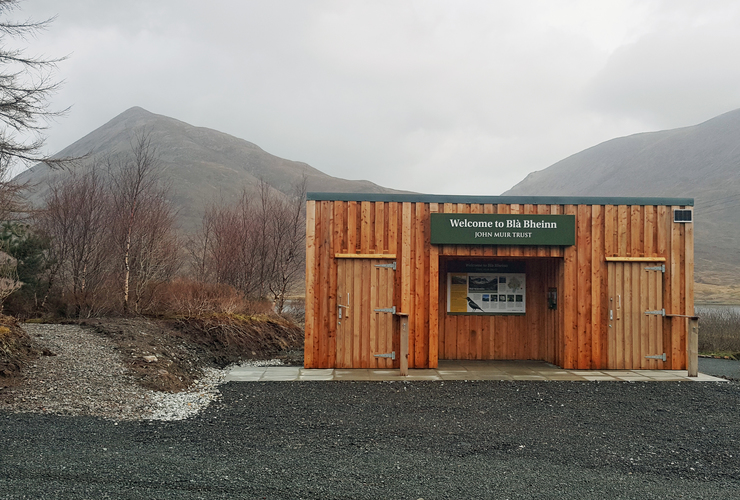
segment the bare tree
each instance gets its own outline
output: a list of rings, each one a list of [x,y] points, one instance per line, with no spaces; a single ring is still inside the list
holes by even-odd
[[[48,280],[48,290],[53,291],[58,282],[65,296],[69,297],[77,315],[84,314],[99,308],[100,304],[92,303],[100,299],[100,290],[106,284],[111,268],[111,255],[108,229],[110,222],[111,198],[94,165],[91,170],[85,173],[74,172],[64,181],[52,186],[46,198],[45,208],[36,215],[37,225],[52,239],[49,258],[51,263]],[[48,291],[41,303],[42,310],[48,299]]]
[[[131,145],[131,154],[108,160],[109,175],[111,180],[111,196],[114,208],[112,228],[115,241],[119,248],[122,267],[122,304],[124,313],[129,313],[132,278],[132,264],[140,264],[138,278],[146,275],[145,282],[149,282],[158,274],[151,272],[155,261],[172,257],[169,253],[166,257],[160,252],[156,253],[153,245],[160,245],[164,237],[174,237],[174,214],[167,200],[168,187],[163,183],[160,163],[157,157],[156,147],[152,144],[151,135],[145,131],[135,137]]]
[[[142,200],[139,220],[134,230],[129,261],[132,269],[131,276],[135,312],[139,313],[152,297],[156,287],[171,280],[175,275],[181,266],[180,249],[180,242],[175,230],[175,214],[165,196],[167,191],[161,189],[153,192]]]
[[[285,201],[273,203],[268,226],[270,230],[268,235],[270,251],[268,278],[266,282],[271,295],[275,303],[276,312],[283,313],[287,296],[305,276],[305,217],[306,177],[296,186],[291,196]]]
[[[200,275],[218,283],[231,285],[249,297],[257,299],[269,298],[273,300],[278,312],[283,312],[286,298],[303,276],[305,259],[305,215],[304,211],[305,179],[287,199],[265,183],[261,182],[256,196],[250,197],[246,190],[235,205],[210,208],[204,216],[201,232],[192,245],[197,251],[196,267],[201,270]]]
[[[129,157],[119,158],[117,162],[109,158],[109,173],[111,180],[111,188],[118,223],[115,228],[115,236],[122,250],[123,271],[122,300],[124,313],[128,312],[129,308],[130,274],[131,270],[130,261],[133,230],[136,224],[143,198],[156,188],[158,181],[157,163],[154,156],[155,150],[151,143],[151,138],[143,132],[132,145],[133,158]]]
[[[23,49],[13,47],[15,43],[35,36],[52,22],[53,18],[38,22],[28,20],[19,22],[10,19],[9,15],[18,8],[19,0],[0,0],[0,218],[7,221],[9,216],[23,209],[19,194],[24,186],[19,186],[8,178],[11,168],[18,162],[47,161],[41,153],[44,140],[41,133],[46,127],[48,119],[61,113],[50,111],[47,104],[49,98],[60,85],[51,78],[55,65],[63,59],[51,59],[27,55]]]

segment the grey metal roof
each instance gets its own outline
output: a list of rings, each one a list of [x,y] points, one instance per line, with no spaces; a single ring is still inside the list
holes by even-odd
[[[694,206],[694,198],[642,197],[615,197],[563,196],[476,196],[454,195],[408,194],[355,193],[310,192],[306,194],[308,200],[319,201],[355,201],[436,203],[493,204],[572,205],[639,205],[672,206]]]

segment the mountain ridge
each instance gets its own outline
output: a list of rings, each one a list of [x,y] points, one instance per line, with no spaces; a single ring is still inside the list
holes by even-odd
[[[172,182],[172,202],[178,210],[183,229],[192,230],[199,226],[202,215],[208,206],[215,203],[229,203],[239,198],[243,189],[254,193],[259,182],[263,181],[277,191],[287,195],[305,178],[309,191],[398,193],[402,191],[384,187],[365,180],[349,180],[330,176],[304,162],[292,161],[272,155],[253,143],[210,128],[194,126],[179,120],[150,112],[135,105],[55,154],[54,158],[83,158],[75,168],[84,170],[113,156],[130,152],[133,139],[142,134],[148,134],[165,173]],[[50,168],[47,164],[37,164],[15,177],[16,182],[35,185],[28,196],[31,203],[39,207],[51,184],[69,175],[69,171]]]
[[[691,126],[667,130],[641,133],[612,139],[578,152],[544,169],[530,174],[503,195],[651,196],[686,197],[695,199],[695,249],[697,282],[714,285],[736,287],[740,276],[740,171],[740,108]]]

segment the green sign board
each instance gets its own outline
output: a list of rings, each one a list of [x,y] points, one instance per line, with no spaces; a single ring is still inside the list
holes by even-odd
[[[537,245],[570,246],[575,244],[575,215],[503,214],[457,214],[447,213],[443,214],[433,213],[431,217],[431,243],[438,245],[442,244],[489,245]]]

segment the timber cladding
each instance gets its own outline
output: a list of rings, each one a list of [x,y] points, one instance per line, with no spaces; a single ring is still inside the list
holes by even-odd
[[[693,199],[637,198],[485,197],[320,193],[309,193],[307,200],[305,366],[309,368],[397,368],[399,364],[399,313],[408,314],[408,367],[413,368],[434,368],[439,359],[540,359],[568,369],[687,369],[687,319],[671,315],[693,315],[693,286],[694,248],[693,223],[673,223],[673,210],[693,207]],[[575,244],[567,246],[547,245],[431,244],[431,214],[505,214],[570,215],[575,217]],[[448,314],[448,270],[461,261],[486,264],[515,263],[527,274],[524,314]],[[556,303],[548,303],[548,293],[555,290]]]

